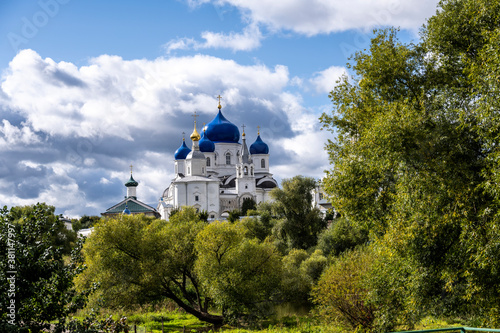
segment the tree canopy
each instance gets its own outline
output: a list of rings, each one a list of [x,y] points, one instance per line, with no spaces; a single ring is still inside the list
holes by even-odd
[[[492,282],[500,277],[495,267],[499,256],[498,219],[498,151],[499,129],[498,108],[499,38],[500,26],[499,1],[448,0],[439,2],[440,9],[421,30],[421,41],[415,44],[404,44],[399,41],[395,29],[377,31],[368,50],[356,53],[350,65],[352,77],[343,77],[330,95],[334,112],[321,115],[322,128],[335,132],[337,138],[328,142],[326,147],[333,167],[328,173],[325,184],[334,206],[349,222],[370,229],[373,244],[380,247],[380,254],[402,258],[406,272],[404,280],[394,281],[408,296],[398,311],[422,315],[426,313],[442,313],[451,310],[470,316],[490,311],[489,322],[497,320],[493,310],[498,307],[499,292]],[[375,293],[379,304],[390,304],[389,293]],[[389,284],[385,280],[375,285],[381,288]],[[389,266],[373,266],[381,271]]]
[[[83,306],[82,300],[74,289],[73,279],[81,270],[79,254],[79,246],[76,241],[76,234],[66,228],[60,217],[54,214],[55,208],[44,204],[37,204],[32,206],[14,207],[9,210],[5,207],[0,210],[0,304],[2,309],[7,309],[0,314],[0,330],[5,331],[27,328],[33,332],[37,332],[49,326],[50,322],[57,320],[59,324],[63,325],[68,314],[76,310],[79,306]],[[71,255],[73,260],[67,260]]]

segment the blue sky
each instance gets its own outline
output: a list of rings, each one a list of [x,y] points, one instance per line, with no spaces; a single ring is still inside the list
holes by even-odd
[[[217,95],[222,94],[223,114],[236,125],[245,124],[248,143],[255,141],[257,126],[261,127],[262,139],[269,144],[271,171],[278,180],[300,174],[320,179],[329,165],[323,146],[331,134],[321,131],[318,119],[322,112],[332,110],[328,96],[339,76],[346,72],[345,65],[351,53],[368,47],[372,29],[393,26],[400,27],[399,37],[403,42],[418,41],[418,30],[436,10],[436,0],[353,0],[348,2],[331,0],[244,1],[240,0],[133,1],[59,0],[19,1],[8,0],[0,2],[0,184],[0,204],[9,206],[30,204],[42,201],[54,205],[59,213],[69,217],[99,214],[123,198],[130,164],[134,164],[134,178],[139,182],[138,199],[154,206],[173,176],[173,154],[182,141],[182,132],[191,133],[193,111],[200,114],[199,122],[209,122],[217,113]]]

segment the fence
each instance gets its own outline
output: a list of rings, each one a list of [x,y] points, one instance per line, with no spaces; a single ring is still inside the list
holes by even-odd
[[[448,328],[433,329],[423,330],[407,331],[391,332],[394,333],[427,333],[436,332],[455,331],[459,331],[462,333],[464,333],[468,331],[479,332],[500,332],[500,329],[481,328],[463,327],[452,327]]]

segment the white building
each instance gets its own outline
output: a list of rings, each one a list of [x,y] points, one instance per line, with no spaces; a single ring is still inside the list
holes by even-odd
[[[224,117],[219,103],[219,110],[214,119],[203,128],[202,136],[198,133],[195,119],[193,132],[190,137],[192,142],[191,150],[184,140],[174,156],[175,177],[170,184],[164,191],[157,207],[162,219],[168,220],[172,210],[184,206],[194,206],[197,210],[208,212],[209,219],[216,219],[226,216],[230,211],[241,208],[243,201],[247,198],[253,199],[257,203],[270,200],[270,191],[278,185],[269,170],[269,149],[267,144],[263,142],[258,131],[256,140],[248,148],[244,129],[241,138],[241,144],[239,128]]]

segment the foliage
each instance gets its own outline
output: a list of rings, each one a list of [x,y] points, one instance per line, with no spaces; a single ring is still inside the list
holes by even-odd
[[[241,211],[236,209],[237,210],[230,211],[227,219],[228,221],[233,223],[239,220],[240,216],[242,216],[242,215]]]
[[[272,227],[264,223],[267,221],[260,216],[255,217],[245,217],[239,222],[245,230],[245,237],[250,239],[255,238],[260,241],[264,241],[267,237],[271,235],[272,231]]]
[[[280,281],[280,257],[271,243],[261,243],[257,240],[245,238],[245,230],[240,223],[216,222],[210,224],[198,234],[195,245],[198,256],[196,263],[196,271],[199,276],[202,285],[218,307],[227,316],[238,316],[244,313],[259,316],[267,314],[278,289]]]
[[[241,208],[241,212],[242,216],[246,216],[248,211],[251,210],[255,210],[257,206],[255,200],[251,198],[245,198],[243,201]]]
[[[158,220],[141,215],[122,216],[112,219],[105,219],[96,225],[92,234],[88,239],[84,247],[85,260],[88,267],[83,276],[78,280],[79,286],[84,287],[93,282],[101,283],[100,293],[106,305],[124,307],[167,298],[172,300],[187,312],[202,320],[216,324],[222,324],[222,316],[210,313],[209,308],[211,302],[202,289],[194,267],[197,256],[194,247],[194,242],[198,234],[205,226],[193,208],[184,208],[167,221]]]
[[[500,130],[498,114],[499,61],[500,1],[446,0],[439,3],[441,8],[422,30],[422,41],[416,44],[402,45],[397,38],[397,30],[377,31],[369,49],[355,54],[351,66],[354,76],[350,79],[344,77],[330,95],[334,108],[331,114],[323,113],[321,120],[324,128],[337,134],[336,140],[328,142],[327,149],[333,166],[324,183],[337,211],[358,229],[370,231],[372,241],[377,243],[382,254],[373,273],[373,300],[381,306],[379,314],[382,322],[397,321],[410,325],[424,316],[451,313],[462,316],[481,316],[486,324],[500,323],[500,291],[496,286],[499,280],[500,239],[497,231],[500,224],[498,210],[500,201],[498,160]],[[388,273],[395,270],[403,274],[394,278]],[[397,294],[387,288],[401,288]]]
[[[368,240],[368,230],[363,226],[359,224],[355,224],[344,218],[340,218],[333,220],[332,225],[328,228],[324,230],[319,234],[317,248],[321,250],[327,256],[331,255],[338,256],[343,252],[354,248],[359,245],[365,244]]]
[[[342,324],[351,329],[363,328],[368,329],[372,328],[375,317],[375,310],[374,306],[367,302],[367,292],[366,283],[368,279],[370,269],[373,258],[370,252],[365,249],[358,249],[351,251],[347,251],[339,257],[334,259],[332,263],[326,270],[317,284],[313,289],[313,300],[317,305],[316,310],[320,315],[324,319]]]
[[[300,176],[296,176],[290,179],[284,179],[282,182],[282,189],[276,188],[272,190],[271,195],[275,201],[272,205],[272,209],[275,214],[281,218],[281,221],[274,226],[274,233],[276,237],[286,243],[288,250],[294,249],[307,249],[316,245],[318,234],[326,227],[326,223],[322,218],[318,208],[312,208],[312,192],[317,184],[313,178]]]
[[[100,220],[100,216],[90,216],[84,215],[79,219],[72,219],[72,227],[75,232],[76,232],[82,229],[86,229],[90,228]]]
[[[281,281],[282,284],[283,296],[286,301],[301,304],[309,304],[309,296],[312,286],[319,278],[327,264],[327,259],[320,250],[316,250],[310,256],[305,250],[293,249],[282,259],[283,269],[283,273]]]
[[[5,206],[0,212],[0,304],[3,310],[13,306],[15,311],[5,311],[0,316],[0,326],[4,332],[14,325],[20,328],[27,328],[35,332],[47,327],[51,321],[58,321],[60,327],[64,322],[66,317],[84,304],[84,296],[76,294],[73,283],[73,277],[82,271],[79,253],[81,243],[77,243],[75,233],[67,230],[59,216],[54,215],[54,207],[43,204],[37,204],[32,206],[14,207],[8,210]],[[65,259],[71,255],[71,260]]]

